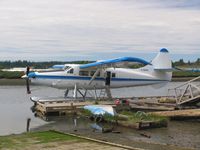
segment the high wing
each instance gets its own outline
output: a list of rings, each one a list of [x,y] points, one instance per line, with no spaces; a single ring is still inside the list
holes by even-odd
[[[94,62],[94,63],[85,64],[80,66],[80,69],[93,69],[102,68],[113,67],[117,67],[118,65],[122,65],[122,64],[131,62],[134,63],[140,63],[146,65],[150,64],[150,63],[140,58],[130,57],[120,57],[122,58],[112,59],[106,60]]]

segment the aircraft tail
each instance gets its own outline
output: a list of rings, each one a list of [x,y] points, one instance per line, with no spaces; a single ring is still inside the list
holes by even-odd
[[[171,81],[173,68],[172,67],[172,63],[169,52],[166,48],[162,48],[155,58],[153,59],[151,63],[153,67],[154,71],[154,73],[162,79],[164,79],[170,81]]]
[[[160,79],[165,81],[171,81],[172,77],[172,70],[173,72],[172,64],[169,52],[168,51],[166,48],[162,48],[155,58],[152,60],[151,65],[152,66],[148,65],[148,69],[150,67],[152,68],[152,72],[153,76],[155,76]],[[153,85],[155,88],[159,88],[163,86],[164,86],[164,84],[160,84],[160,86],[158,85]],[[168,82],[165,82],[165,83],[166,84]]]
[[[172,71],[172,64],[170,56],[168,50],[164,48],[162,48],[155,58],[152,60],[151,64],[153,65],[154,69],[154,70],[167,71]]]

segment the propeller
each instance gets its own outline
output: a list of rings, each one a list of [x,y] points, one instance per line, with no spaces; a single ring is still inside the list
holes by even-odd
[[[27,94],[31,94],[30,88],[30,84],[28,83],[30,83],[29,78],[28,76],[30,71],[30,67],[28,66],[26,69],[26,84],[27,90]]]

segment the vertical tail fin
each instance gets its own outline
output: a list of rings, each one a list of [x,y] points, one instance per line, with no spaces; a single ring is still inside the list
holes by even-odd
[[[152,60],[152,64],[154,72],[154,75],[160,78],[161,79],[169,81],[171,81],[172,77],[172,73],[173,69],[172,68],[172,64],[169,52],[168,51],[166,48],[162,48],[155,58]]]
[[[152,60],[152,64],[154,68],[154,70],[158,70],[163,71],[161,70],[166,71],[172,71],[172,64],[170,56],[168,50],[166,48],[162,48],[155,58]]]
[[[172,73],[173,69],[172,68],[172,64],[169,52],[168,51],[166,48],[162,48],[155,58],[154,58],[151,63],[152,65],[154,77],[155,75],[156,77],[166,81],[171,81],[172,77]],[[163,82],[163,83],[152,85],[154,88],[159,88],[164,86],[167,82]]]

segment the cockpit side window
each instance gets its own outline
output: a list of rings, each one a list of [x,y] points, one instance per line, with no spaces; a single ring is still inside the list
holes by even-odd
[[[72,68],[68,70],[67,73],[73,74],[74,73],[74,69]]]

